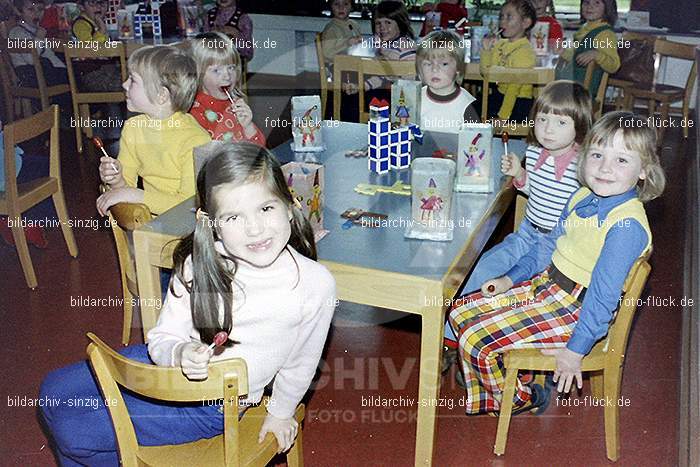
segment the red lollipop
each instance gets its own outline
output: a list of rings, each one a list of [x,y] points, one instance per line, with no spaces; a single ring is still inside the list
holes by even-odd
[[[215,347],[219,347],[224,345],[227,342],[228,338],[228,333],[224,331],[219,331],[214,337],[212,344],[211,343],[207,349],[207,350],[211,350]]]
[[[507,132],[503,132],[501,136],[502,141],[504,145],[504,150],[505,154],[508,154],[508,144],[509,136]]]
[[[92,140],[96,147],[99,148],[106,157],[110,157],[108,153],[107,153],[105,149],[102,141],[101,138],[97,137],[93,137]],[[114,164],[115,163],[111,163],[112,168],[116,171],[118,171],[118,170]]]

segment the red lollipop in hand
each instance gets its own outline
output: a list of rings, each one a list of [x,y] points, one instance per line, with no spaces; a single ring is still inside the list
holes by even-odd
[[[212,350],[214,347],[218,347],[222,346],[227,342],[228,338],[228,333],[224,331],[220,331],[215,335],[212,343],[208,346],[207,350]]]
[[[107,153],[105,149],[102,141],[101,138],[97,137],[93,137],[92,140],[96,147],[99,148],[106,157],[110,157],[108,153]],[[111,164],[112,168],[116,171],[119,171],[116,167],[112,162]]]
[[[503,132],[501,138],[504,145],[504,150],[505,154],[508,154],[508,144],[509,136],[507,132]]]

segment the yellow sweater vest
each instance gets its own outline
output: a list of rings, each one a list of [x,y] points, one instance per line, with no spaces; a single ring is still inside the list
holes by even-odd
[[[568,206],[570,214],[564,221],[565,234],[558,238],[552,258],[553,264],[565,275],[570,279],[586,287],[590,285],[592,272],[597,262],[604,244],[609,229],[617,225],[623,227],[628,224],[631,219],[637,220],[649,236],[645,252],[651,247],[652,236],[643,204],[635,197],[612,209],[600,227],[597,215],[585,219],[578,216],[574,210],[575,206],[592,192],[587,188],[582,188],[573,195]]]

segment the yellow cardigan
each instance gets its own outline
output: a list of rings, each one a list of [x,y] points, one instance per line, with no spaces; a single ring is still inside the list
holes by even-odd
[[[482,75],[489,66],[500,66],[514,68],[534,68],[536,61],[535,53],[528,39],[524,37],[513,41],[506,39],[501,39],[489,50],[481,50],[480,69]],[[533,98],[533,90],[532,85],[523,85],[517,84],[499,83],[498,87],[498,91],[505,96],[498,114],[499,119],[508,119],[511,115],[513,109],[517,98]]]
[[[616,72],[620,66],[620,59],[617,50],[617,43],[618,39],[614,32],[608,29],[597,34],[594,38],[600,47],[596,47],[596,56],[595,61],[605,72],[612,73]],[[565,49],[561,55],[561,58],[569,62],[573,59],[576,43],[582,43],[587,34],[591,31],[607,23],[602,20],[585,23],[574,35],[572,43],[568,42],[569,47]]]

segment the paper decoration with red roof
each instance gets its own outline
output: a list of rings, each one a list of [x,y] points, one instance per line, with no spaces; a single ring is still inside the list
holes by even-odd
[[[410,167],[411,161],[411,143],[414,138],[422,144],[422,133],[417,125],[413,124],[396,128],[391,127],[389,115],[389,105],[387,101],[373,98],[369,105],[370,117],[368,121],[368,170],[380,174],[385,173],[392,169],[404,169]]]
[[[160,1],[150,1],[150,14],[149,12],[148,3],[145,4],[141,3],[137,11],[134,15],[134,34],[135,38],[143,38],[143,24],[152,24],[153,34],[154,37],[162,37],[160,10]]]

